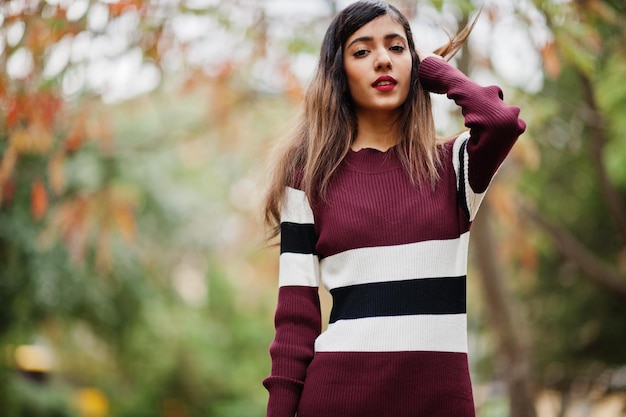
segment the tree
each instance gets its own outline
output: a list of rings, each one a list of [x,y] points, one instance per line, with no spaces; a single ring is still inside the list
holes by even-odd
[[[604,378],[625,363],[624,350],[616,347],[624,343],[626,323],[626,266],[625,262],[626,178],[624,170],[623,112],[626,108],[626,89],[618,79],[623,79],[625,64],[623,49],[626,10],[621,2],[582,1],[560,4],[549,2],[535,2],[551,33],[551,40],[539,46],[546,76],[543,89],[529,97],[533,104],[530,110],[529,132],[541,156],[541,165],[524,173],[522,198],[517,198],[521,227],[532,227],[535,232],[527,233],[527,239],[535,243],[539,259],[532,280],[520,290],[526,301],[536,342],[533,349],[537,372],[542,385],[562,390],[565,403],[575,387],[586,386],[588,391],[597,390],[604,392],[625,387],[608,384]]]
[[[6,41],[0,53],[0,345],[11,354],[21,345],[50,346],[57,355],[57,371],[39,385],[16,374],[11,355],[3,355],[0,373],[0,407],[9,416],[88,413],[74,404],[103,392],[113,415],[263,415],[264,392],[259,382],[269,369],[266,347],[269,342],[276,264],[258,245],[261,234],[252,200],[262,186],[263,170],[258,158],[296,110],[308,75],[297,70],[315,58],[324,27],[337,10],[337,1],[320,1],[320,10],[287,18],[261,3],[217,2],[202,8],[195,2],[152,2],[137,0],[71,2],[51,1],[1,3],[0,37]],[[625,267],[624,203],[626,194],[624,96],[624,6],[618,1],[518,2],[508,14],[526,25],[544,65],[543,85],[530,90],[521,82],[517,92],[505,81],[489,48],[474,48],[457,62],[467,70],[501,79],[513,103],[520,104],[529,128],[488,193],[484,211],[492,221],[475,224],[476,266],[494,291],[482,320],[495,317],[504,319],[487,331],[494,343],[485,356],[497,351],[510,364],[535,365],[511,379],[511,411],[520,411],[515,401],[529,397],[528,377],[536,378],[531,386],[558,388],[565,398],[581,381],[609,390],[624,387],[599,383],[625,362],[622,350],[626,322],[623,304]],[[446,28],[476,8],[468,0],[397,2],[420,27],[420,35],[441,34],[434,47],[446,40],[437,18]],[[485,7],[481,22],[502,23],[504,4]],[[527,317],[534,342],[529,348],[517,323],[517,316]],[[482,380],[508,377],[497,367],[477,367]],[[537,26],[549,29],[547,39],[536,36]],[[488,270],[498,268],[489,281]]]
[[[245,298],[246,276],[232,283],[230,265],[251,263],[251,248],[241,243],[254,231],[243,200],[230,196],[231,188],[246,192],[245,177],[256,145],[250,140],[249,156],[234,160],[232,146],[252,129],[264,130],[251,110],[263,97],[247,85],[235,89],[237,72],[225,64],[218,73],[207,75],[200,66],[181,60],[186,66],[169,68],[168,55],[191,47],[169,31],[175,19],[198,16],[226,25],[218,8],[197,12],[178,5],[155,6],[145,1],[106,3],[75,3],[3,2],[0,34],[9,41],[0,56],[0,266],[0,344],[4,352],[0,374],[0,407],[7,416],[101,415],[75,405],[76,398],[83,406],[102,392],[99,413],[112,412],[123,415],[260,415],[263,405],[262,379],[268,354],[257,346],[269,345],[270,330],[265,328],[263,298],[247,304],[247,308],[237,308]],[[94,71],[107,66],[114,73],[118,64],[137,58],[140,77],[169,72],[168,84],[158,75],[150,88],[154,95],[148,100],[144,90],[126,86],[130,92],[105,88]],[[56,355],[56,367],[34,370],[17,356],[31,345]],[[225,123],[235,112],[255,126],[242,128]],[[102,47],[111,55],[97,56]],[[244,253],[232,254],[234,244]],[[36,380],[24,379],[24,375],[38,375]]]

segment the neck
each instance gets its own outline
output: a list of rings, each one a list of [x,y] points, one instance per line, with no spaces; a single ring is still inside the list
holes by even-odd
[[[358,111],[357,116],[358,128],[357,135],[350,147],[355,151],[365,148],[373,148],[384,152],[398,143],[397,132],[397,122],[398,116],[397,112],[367,111]]]

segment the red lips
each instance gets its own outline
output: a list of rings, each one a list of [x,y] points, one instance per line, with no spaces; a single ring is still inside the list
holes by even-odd
[[[386,75],[382,76],[381,76],[372,84],[372,88],[373,87],[379,91],[390,91],[396,86],[397,82],[393,77]]]

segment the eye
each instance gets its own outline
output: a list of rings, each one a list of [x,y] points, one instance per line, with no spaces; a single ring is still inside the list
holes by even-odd
[[[395,52],[403,52],[406,48],[404,46],[400,45],[394,45],[389,49]]]
[[[357,50],[354,54],[353,52],[353,56],[357,58],[361,58],[366,56],[368,52],[368,50],[364,49],[359,49],[361,50]]]

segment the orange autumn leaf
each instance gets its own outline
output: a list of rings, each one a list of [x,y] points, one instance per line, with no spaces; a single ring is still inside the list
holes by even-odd
[[[56,195],[60,195],[65,189],[66,180],[65,171],[65,155],[61,152],[57,152],[52,156],[48,162],[48,176],[51,189]]]
[[[97,126],[99,133],[98,137],[100,138],[100,149],[103,155],[111,155],[114,151],[115,140],[115,136],[113,130],[111,126],[112,122],[107,117],[102,116],[97,119]]]
[[[486,14],[489,21],[492,22],[496,22],[499,20],[500,16],[501,13],[499,8],[495,5],[491,5],[486,7]]]
[[[106,112],[100,111],[91,117],[84,117],[82,121],[84,128],[84,133],[85,137],[98,142],[100,150],[103,155],[111,155],[114,151],[115,135],[112,126],[112,121],[109,115]]]
[[[555,79],[560,75],[561,70],[561,66],[557,51],[556,46],[554,42],[549,42],[542,48],[540,52],[543,62],[544,69],[548,77]]]
[[[111,17],[117,17],[124,13],[127,10],[134,8],[138,10],[142,8],[143,2],[142,0],[120,0],[116,2],[108,4],[109,9],[109,13]]]
[[[112,237],[118,233],[126,243],[133,243],[137,235],[136,219],[133,210],[133,204],[127,195],[114,188],[106,187],[95,192],[67,199],[56,206],[51,214],[50,225],[50,233],[61,236],[73,262],[80,263],[84,262],[89,248],[94,250],[96,265],[99,269],[108,270],[111,266],[111,257]]]
[[[40,117],[43,124],[46,128],[51,128],[58,114],[61,110],[62,101],[59,97],[49,93],[43,93],[36,96],[34,101],[35,101],[36,108],[38,111],[38,117]]]
[[[207,76],[202,69],[192,69],[189,74],[185,79],[182,85],[181,91],[186,94],[191,93],[197,90],[201,86],[205,84],[207,80]]]
[[[8,104],[8,106],[5,120],[6,128],[11,129],[17,125],[20,120],[21,116],[20,106],[18,100],[14,97]]]
[[[92,225],[90,212],[92,205],[87,197],[81,196],[74,199],[68,200],[59,205],[54,212],[52,216],[51,223],[52,227],[60,234],[73,262],[80,263],[84,260]]]
[[[46,127],[42,122],[38,120],[34,120],[28,127],[28,132],[30,136],[32,143],[32,147],[31,152],[41,154],[45,154],[49,152],[52,148],[54,144],[54,137],[51,129]]]
[[[117,225],[119,231],[122,237],[125,241],[129,243],[135,240],[136,234],[136,223],[133,211],[132,211],[131,207],[125,204],[126,205],[120,205],[116,207],[113,215]]]
[[[22,154],[30,152],[32,148],[32,141],[27,129],[20,128],[13,131],[10,136],[9,140],[10,148],[14,150],[16,154]]]
[[[7,84],[4,79],[0,78],[0,97],[5,97],[8,95],[7,92]]]
[[[81,147],[84,142],[86,138],[86,120],[87,116],[86,111],[82,111],[78,116],[78,118],[71,127],[69,132],[66,137],[64,142],[65,150],[70,153],[77,151]]]
[[[73,152],[79,149],[82,144],[84,140],[84,136],[79,133],[78,131],[72,130],[66,138],[65,143],[65,149],[69,152]]]
[[[295,102],[299,102],[303,100],[304,96],[304,88],[302,84],[293,71],[285,61],[279,67],[279,72],[281,77],[284,81],[286,92],[288,97]]]
[[[31,214],[35,220],[41,220],[44,216],[47,210],[48,206],[48,197],[46,189],[43,181],[39,180],[35,180],[31,186]]]
[[[161,57],[161,52],[159,52],[165,48],[172,48],[173,41],[169,40],[167,35],[164,36],[162,27],[160,27],[155,29],[153,33],[148,36],[144,37],[141,41],[141,48],[144,52],[144,57],[147,58],[155,63],[155,65],[160,66]]]
[[[520,249],[520,263],[523,268],[529,272],[533,272],[537,270],[539,262],[539,256],[538,251],[535,245],[532,245],[527,242]]]
[[[14,130],[10,136],[9,146],[13,148],[17,154],[44,154],[52,148],[54,141],[54,139],[51,131],[37,121],[34,121],[25,128],[19,128]]]
[[[4,183],[9,179],[13,172],[17,159],[17,152],[15,148],[10,145],[4,152],[0,161],[0,184]]]
[[[47,24],[40,20],[29,20],[29,26],[25,34],[24,44],[30,51],[39,56],[44,52],[46,47],[55,41],[51,36],[51,32]]]

